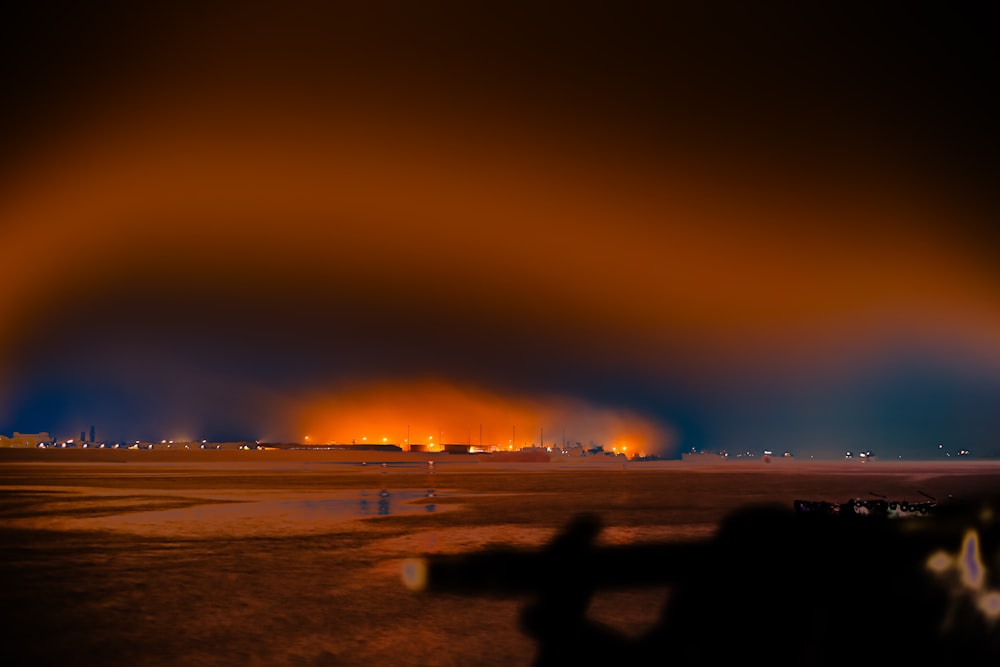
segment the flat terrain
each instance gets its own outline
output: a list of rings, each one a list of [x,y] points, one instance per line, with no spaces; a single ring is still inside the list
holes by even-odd
[[[339,455],[306,452],[195,452],[0,450],[0,602],[5,613],[5,638],[0,654],[3,665],[527,665],[535,657],[536,645],[519,627],[519,614],[527,600],[518,595],[487,597],[410,591],[400,577],[405,560],[423,554],[472,553],[498,545],[537,549],[583,512],[596,515],[604,526],[598,541],[604,545],[708,540],[722,519],[738,508],[771,503],[787,508],[798,498],[834,501],[876,495],[912,500],[984,497],[1000,487],[1000,467],[991,463],[748,463],[695,465],[667,462],[622,464],[621,460],[495,464],[460,456]],[[657,621],[668,590],[652,587],[598,593],[589,616],[625,634],[638,634]]]

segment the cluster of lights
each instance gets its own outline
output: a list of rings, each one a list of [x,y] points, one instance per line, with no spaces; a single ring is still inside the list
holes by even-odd
[[[189,451],[196,441],[161,439],[158,443],[136,440],[131,443],[77,443],[73,438],[63,442],[39,443],[37,448],[56,448],[79,447],[83,448],[149,450],[160,448],[171,449],[175,444]],[[531,448],[541,448],[550,454],[554,451],[564,455],[570,454],[573,448],[560,447],[543,444],[539,447],[532,444]],[[427,452],[445,448],[441,441],[435,446],[435,436],[427,435],[427,445],[412,445],[423,448]],[[628,456],[630,446],[623,444],[612,446],[611,452],[605,451],[605,455]],[[470,445],[470,451],[483,453],[502,449],[502,446],[475,447]],[[220,445],[209,445],[207,439],[201,439],[199,448],[203,450],[208,449],[221,449]],[[258,439],[255,446],[245,444],[239,447],[240,450],[259,449],[260,442]],[[507,451],[513,451],[515,447],[513,439],[508,439]],[[312,444],[313,438],[309,435],[304,435],[305,442]],[[642,453],[633,450],[633,457],[644,457]],[[362,435],[360,442],[367,443],[369,438]],[[380,442],[388,444],[388,437],[383,436]],[[403,441],[410,447],[409,437]]]
[[[970,451],[966,449],[961,449],[955,454],[958,456],[966,456],[970,455]],[[952,456],[951,452],[945,452],[945,457],[950,457]],[[938,447],[939,451],[943,449],[943,444],[939,444]]]
[[[175,444],[179,446],[183,445],[184,449],[190,449],[194,441],[165,439],[161,439],[159,443],[136,440],[128,443],[124,442],[111,443],[79,441],[71,438],[63,441],[39,442],[36,448],[69,448],[118,449],[124,449],[139,450],[154,449],[158,446],[164,446],[169,449]],[[208,439],[202,439],[200,449],[209,449]]]
[[[131,443],[88,443],[84,441],[78,444],[73,438],[62,442],[38,443],[38,448],[46,448],[53,447],[57,448],[78,447],[108,448],[115,449],[123,448],[132,449],[153,449],[159,446],[169,449],[175,444],[189,450],[196,441],[165,439],[161,439],[158,443],[136,440]],[[532,444],[529,448],[542,449],[550,453],[554,451],[564,455],[570,453],[573,448],[561,447],[542,444],[538,446]],[[435,436],[428,434],[425,445],[412,445],[423,447],[427,450],[444,449],[442,436],[435,447]],[[620,444],[612,447],[611,452],[604,452],[608,454],[627,456],[629,452],[629,445]],[[473,447],[470,445],[471,451],[486,452],[502,449],[502,445],[497,445]],[[199,449],[220,448],[219,445],[208,445],[207,439],[201,439]],[[507,451],[513,451],[515,447],[514,439],[508,439]],[[304,435],[304,442],[312,444],[314,438],[310,435]],[[389,444],[389,437],[383,436],[380,443]],[[246,445],[238,449],[257,449],[258,447]],[[360,442],[367,443],[369,438],[362,435]],[[633,456],[644,456],[644,454],[633,451]],[[408,437],[404,441],[407,446],[411,446],[410,441]],[[259,439],[255,445],[261,445]],[[748,451],[747,456],[753,456]],[[580,443],[575,446],[579,449]]]

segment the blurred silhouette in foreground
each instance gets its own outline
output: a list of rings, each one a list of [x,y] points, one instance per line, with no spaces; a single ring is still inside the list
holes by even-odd
[[[602,526],[593,515],[578,516],[542,550],[493,549],[466,555],[433,556],[406,562],[403,578],[410,587],[424,592],[525,598],[520,628],[538,642],[535,665],[622,663],[629,664],[717,665],[762,658],[770,664],[805,665],[890,664],[927,665],[1000,664],[1000,553],[997,548],[997,526],[992,503],[902,505],[881,501],[836,504],[796,501],[793,508],[765,506],[737,510],[724,520],[714,538],[699,542],[601,546],[596,543]],[[632,639],[586,617],[591,597],[598,589],[658,586],[670,586],[658,624],[644,635]]]

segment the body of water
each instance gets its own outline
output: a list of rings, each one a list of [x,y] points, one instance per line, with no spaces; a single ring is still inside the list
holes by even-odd
[[[636,465],[567,470],[544,465],[515,467],[457,466],[218,465],[209,463],[61,463],[56,460],[43,463],[7,463],[0,470],[0,564],[5,640],[0,651],[3,665],[527,665],[540,656],[537,639],[525,631],[522,615],[533,598],[524,592],[414,591],[403,584],[404,565],[415,558],[470,554],[499,549],[540,550],[584,513],[600,521],[597,546],[700,543],[714,539],[721,520],[740,508],[768,505],[787,508],[798,498],[838,501],[875,494],[914,500],[985,495],[1000,479],[993,470],[967,471],[883,467],[827,474],[817,469],[646,469]],[[660,621],[672,590],[660,579],[647,585],[597,591],[589,602],[588,619],[623,637],[639,637]],[[755,562],[747,577],[780,576],[781,562]],[[723,567],[740,568],[742,553],[730,553]],[[565,552],[565,571],[573,571],[572,552]]]

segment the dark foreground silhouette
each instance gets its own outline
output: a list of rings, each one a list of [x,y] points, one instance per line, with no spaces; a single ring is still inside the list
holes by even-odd
[[[458,556],[433,556],[424,560],[419,584],[426,592],[492,596],[525,596],[521,629],[538,641],[536,665],[607,664],[725,665],[760,660],[773,665],[1000,665],[1000,555],[993,504],[982,502],[935,507],[924,516],[893,518],[876,502],[867,516],[856,513],[853,505],[796,502],[795,507],[750,507],[726,517],[714,539],[692,543],[669,543],[611,547],[595,545],[602,526],[594,515],[579,516],[541,551],[499,549]],[[670,585],[659,622],[644,636],[632,639],[587,618],[589,600],[597,589],[657,586]]]

